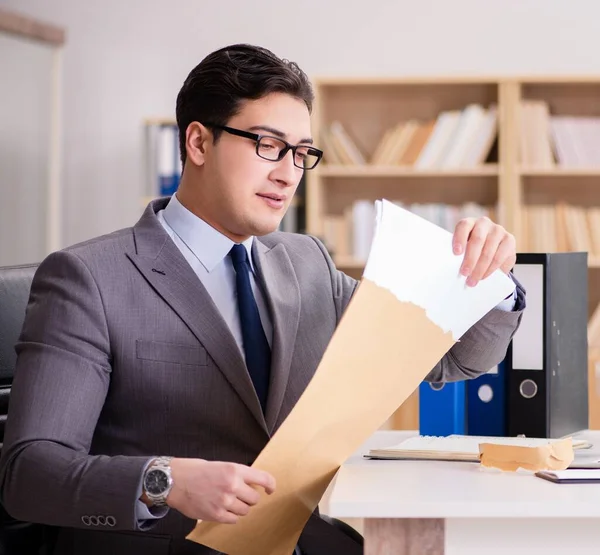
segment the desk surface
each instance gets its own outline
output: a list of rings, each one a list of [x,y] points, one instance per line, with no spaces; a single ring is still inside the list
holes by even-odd
[[[401,431],[378,431],[340,468],[331,489],[328,511],[329,516],[341,518],[470,518],[474,517],[495,518],[529,517],[536,518],[600,517],[600,484],[555,484],[523,472],[502,472],[483,468],[477,463],[429,461],[395,461],[369,460],[362,457],[370,448],[394,445],[417,433]],[[573,436],[589,440],[594,446],[585,453],[586,458],[600,456],[600,431],[587,431]]]

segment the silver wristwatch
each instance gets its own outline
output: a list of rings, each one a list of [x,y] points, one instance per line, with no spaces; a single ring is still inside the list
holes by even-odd
[[[158,506],[166,504],[166,500],[173,486],[170,463],[172,457],[158,457],[151,462],[145,472],[143,478],[143,490],[147,497],[153,504]]]

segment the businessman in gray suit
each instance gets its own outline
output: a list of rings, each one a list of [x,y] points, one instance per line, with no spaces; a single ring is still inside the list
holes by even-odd
[[[259,47],[236,45],[211,53],[189,74],[177,98],[177,114],[184,171],[176,196],[151,202],[135,226],[51,254],[41,264],[34,279],[26,319],[18,347],[18,361],[0,467],[2,501],[15,519],[57,526],[56,555],[133,554],[155,555],[214,554],[212,549],[184,540],[198,519],[232,524],[253,509],[260,489],[272,492],[277,486],[272,475],[249,467],[292,409],[310,381],[358,283],[336,269],[323,245],[314,237],[276,232],[304,171],[314,168],[323,154],[313,143],[309,115],[314,97],[307,77],[298,67]],[[472,379],[501,361],[525,307],[523,290],[516,283],[515,292],[473,326],[427,375],[432,382]],[[515,261],[515,238],[487,218],[461,220],[454,234],[455,254],[465,256],[462,270],[471,286],[499,268],[508,274]],[[315,513],[305,527],[296,551],[305,555],[350,555],[362,552],[358,543]]]

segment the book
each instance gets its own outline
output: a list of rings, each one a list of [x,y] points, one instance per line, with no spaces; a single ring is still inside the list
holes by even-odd
[[[526,447],[537,447],[546,445],[557,440],[545,438],[513,437],[481,436],[473,436],[453,434],[446,436],[417,436],[411,437],[396,445],[381,449],[371,449],[366,456],[367,458],[388,459],[407,459],[444,460],[470,462],[479,462],[480,458],[479,444],[488,443]],[[590,443],[584,440],[573,439],[573,450],[592,447]]]
[[[567,470],[555,471],[540,471],[535,473],[535,476],[556,483],[600,483],[600,469],[565,469]]]

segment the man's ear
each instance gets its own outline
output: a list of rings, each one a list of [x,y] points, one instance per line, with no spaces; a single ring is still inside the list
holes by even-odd
[[[201,166],[204,164],[208,146],[212,143],[212,133],[205,126],[198,122],[191,122],[186,129],[186,140],[187,160],[197,166]]]

